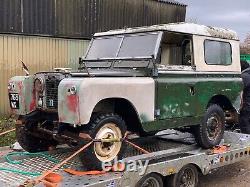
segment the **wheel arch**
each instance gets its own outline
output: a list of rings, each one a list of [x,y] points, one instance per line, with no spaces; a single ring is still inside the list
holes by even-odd
[[[215,104],[216,104],[220,106],[224,111],[227,110],[234,110],[232,109],[236,110],[235,109],[232,104],[230,100],[227,96],[223,95],[219,94],[221,95],[214,95],[209,101],[207,105],[207,109],[210,105]]]
[[[190,165],[192,165],[197,169],[198,173],[205,174],[207,174],[204,169],[201,168],[198,164],[194,163],[190,163]],[[187,165],[189,165],[188,163]]]
[[[123,98],[105,98],[101,100],[95,105],[91,117],[96,114],[99,113],[104,113],[111,112],[120,115],[125,122],[129,131],[138,132],[139,132],[143,131],[142,126],[142,124],[138,113],[133,103],[127,99]]]

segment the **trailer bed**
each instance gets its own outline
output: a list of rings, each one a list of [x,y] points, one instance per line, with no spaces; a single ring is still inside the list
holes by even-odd
[[[241,161],[250,157],[250,136],[233,132],[226,131],[224,135],[224,144],[230,145],[227,151],[217,154],[211,154],[209,150],[202,149],[196,145],[194,139],[190,133],[183,133],[176,131],[168,131],[165,136],[157,137],[135,139],[132,141],[150,152],[149,154],[142,154],[137,150],[132,147],[128,146],[125,155],[124,161],[128,163],[130,161],[148,161],[148,166],[146,171],[143,175],[139,175],[140,171],[109,172],[109,173],[101,175],[74,176],[63,171],[64,168],[69,168],[82,171],[84,170],[78,157],[76,157],[57,171],[63,176],[63,180],[60,184],[60,186],[129,186],[135,186],[140,179],[150,173],[158,173],[164,176],[168,176],[179,172],[182,167],[188,164],[194,164],[204,176],[214,169],[237,162]],[[56,163],[46,158],[48,157],[39,156],[29,157],[31,156],[18,157],[13,157],[14,160],[23,162],[19,164],[13,164],[8,162],[2,157],[0,160],[0,168],[8,168],[30,172],[41,173],[52,168]],[[0,186],[18,186],[23,183],[28,179],[32,179],[33,177],[12,172],[0,171]],[[74,149],[58,148],[60,149],[45,153],[53,158],[58,160],[59,162],[63,160],[75,151]]]

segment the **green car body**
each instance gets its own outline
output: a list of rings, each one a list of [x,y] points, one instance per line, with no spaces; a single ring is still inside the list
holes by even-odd
[[[145,124],[144,127],[146,131],[161,130],[168,128],[177,128],[185,126],[197,125],[201,122],[208,106],[215,101],[217,104],[224,105],[224,108],[230,111],[235,112],[239,107],[240,92],[242,88],[240,74],[224,74],[219,73],[211,74],[204,74],[198,73],[186,74],[182,72],[174,73],[159,74],[159,77],[155,79],[157,87],[156,88],[157,95],[156,100],[156,108],[160,110],[160,114],[154,122]]]

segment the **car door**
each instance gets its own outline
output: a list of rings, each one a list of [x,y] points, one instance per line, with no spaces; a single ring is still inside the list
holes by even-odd
[[[195,88],[196,80],[196,75],[194,72],[178,71],[168,71],[166,72],[159,72],[159,76],[155,79],[156,83],[157,90],[156,99],[156,107],[160,112],[159,119],[184,118],[195,116],[197,110],[196,105],[197,98],[196,97],[196,92]]]

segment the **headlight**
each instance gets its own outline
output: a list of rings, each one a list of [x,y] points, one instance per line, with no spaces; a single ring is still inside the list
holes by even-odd
[[[12,88],[12,84],[10,83],[8,83],[8,90],[11,90]]]
[[[9,90],[14,90],[15,88],[15,84],[13,83],[8,83],[8,90],[11,91]]]
[[[43,92],[44,88],[44,84],[43,79],[39,78],[36,78],[35,81],[34,85],[36,92],[41,93],[39,92]]]

